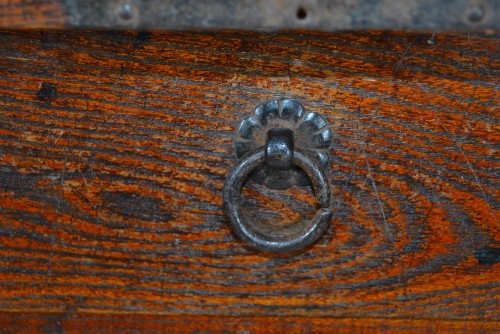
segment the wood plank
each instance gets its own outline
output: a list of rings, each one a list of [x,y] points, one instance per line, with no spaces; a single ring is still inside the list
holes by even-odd
[[[410,334],[433,333],[499,333],[498,323],[490,321],[455,321],[445,320],[441,321],[421,319],[397,319],[349,318],[301,317],[277,317],[273,316],[259,317],[249,317],[190,315],[113,314],[63,313],[0,313],[0,321],[3,325],[3,331],[21,334],[52,333],[81,333],[84,328],[85,332],[96,333],[150,333],[154,332],[185,333],[344,333],[388,334],[405,332]]]
[[[131,312],[178,315],[386,318],[475,321],[492,321],[498,330],[500,279],[499,187],[498,36],[476,35],[441,35],[377,32],[318,33],[294,31],[276,33],[222,32],[180,32],[4,31],[0,35],[0,310],[23,312]],[[260,104],[280,96],[296,99],[328,119],[335,133],[329,174],[334,214],[330,231],[316,245],[297,255],[274,256],[251,251],[231,235],[223,215],[221,192],[227,172],[236,162],[233,140],[238,122]],[[269,222],[305,219],[314,211],[314,199],[309,189],[293,188],[285,192],[271,191],[250,182],[244,190],[244,205]]]
[[[39,28],[59,28],[70,23],[70,9],[67,2],[62,0],[40,0],[18,1],[10,0],[0,3],[0,27],[5,28],[30,28],[34,29]]]

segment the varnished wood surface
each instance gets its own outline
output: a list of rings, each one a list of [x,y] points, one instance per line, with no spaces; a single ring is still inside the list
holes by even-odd
[[[46,0],[24,1],[17,1],[9,0],[0,2],[0,27],[5,28],[23,27],[24,28],[43,28],[41,27],[51,28],[62,27],[68,23],[70,14],[69,9],[62,0]]]
[[[0,310],[12,312],[133,313],[177,315],[327,317],[447,320],[498,329],[500,281],[499,184],[498,37],[482,35],[426,35],[375,32],[329,33],[286,32],[269,34],[235,32],[177,33],[59,31],[0,31]],[[236,162],[233,141],[238,122],[264,101],[282,97],[294,98],[328,118],[334,132],[329,175],[332,188],[333,226],[318,243],[297,256],[274,256],[253,252],[232,236],[223,216],[221,192],[227,172]],[[268,222],[304,219],[314,211],[314,198],[308,189],[295,188],[286,192],[270,191],[251,183],[244,189],[246,207]]]
[[[171,333],[272,333],[338,333],[389,334],[402,332],[411,334],[432,333],[498,333],[498,323],[491,321],[461,321],[418,319],[376,319],[313,317],[242,316],[244,317],[224,316],[180,315],[124,314],[54,313],[0,313],[0,321],[4,326],[4,332],[20,334],[47,333],[53,334],[66,333]]]

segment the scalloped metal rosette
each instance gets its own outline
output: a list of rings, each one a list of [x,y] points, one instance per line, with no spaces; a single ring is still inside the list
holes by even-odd
[[[320,163],[325,169],[329,165],[329,149],[332,139],[332,133],[325,119],[316,112],[308,112],[298,101],[286,99],[270,101],[256,108],[254,115],[246,118],[241,122],[235,142],[237,156],[240,158],[266,145],[267,132],[273,128],[287,128],[293,131],[294,151],[297,150]],[[267,175],[265,166],[255,170],[250,177],[258,183],[274,189],[286,189],[294,185],[307,186],[311,184],[310,180],[306,173],[296,166],[292,169],[278,175]]]

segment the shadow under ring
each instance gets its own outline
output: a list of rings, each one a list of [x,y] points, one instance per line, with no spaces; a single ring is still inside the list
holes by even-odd
[[[266,156],[264,147],[255,151],[251,154],[243,157],[237,165],[232,168],[225,182],[223,193],[224,210],[232,229],[236,236],[247,243],[252,247],[259,250],[267,252],[279,253],[292,252],[303,248],[313,243],[323,235],[329,226],[331,216],[330,201],[330,189],[328,180],[322,167],[316,162],[298,151],[294,151],[293,160],[294,164],[304,170],[311,180],[314,190],[317,203],[319,207],[312,220],[312,224],[308,224],[307,228],[301,230],[291,236],[287,235],[280,235],[279,232],[274,235],[265,235],[261,233],[253,226],[244,219],[240,205],[241,197],[240,193],[244,182],[250,173],[256,168],[265,163]]]

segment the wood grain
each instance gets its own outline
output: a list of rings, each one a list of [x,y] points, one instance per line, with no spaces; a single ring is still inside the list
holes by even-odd
[[[227,317],[317,317],[374,318],[373,323],[384,324],[384,319],[443,320],[465,324],[499,330],[500,311],[499,148],[498,87],[499,82],[498,35],[443,35],[373,32],[318,33],[294,31],[267,34],[231,31],[162,33],[158,32],[23,31],[0,31],[0,310],[12,312],[133,313]],[[330,123],[334,134],[329,175],[332,188],[333,225],[325,237],[300,255],[274,256],[253,252],[232,236],[223,215],[221,195],[226,173],[237,162],[232,142],[239,122],[261,103],[280,97],[296,98],[310,110],[321,112]],[[307,219],[314,210],[314,198],[309,189],[294,188],[285,192],[271,191],[250,182],[244,190],[244,205],[267,222]]]
[[[369,318],[365,319],[353,318],[253,316],[244,316],[240,317],[230,316],[178,315],[122,314],[101,314],[79,313],[75,314],[59,313],[0,313],[0,322],[5,325],[4,329],[16,334],[49,333],[125,333],[200,333],[343,333],[389,334],[402,332],[411,334],[430,333],[498,333],[498,324],[493,321],[456,321],[444,320],[438,321],[426,319],[381,319]]]
[[[59,28],[69,24],[71,22],[70,15],[71,8],[68,2],[61,0],[25,0],[23,1],[11,0],[0,2],[0,27],[5,28],[30,28],[34,29],[39,28]]]

